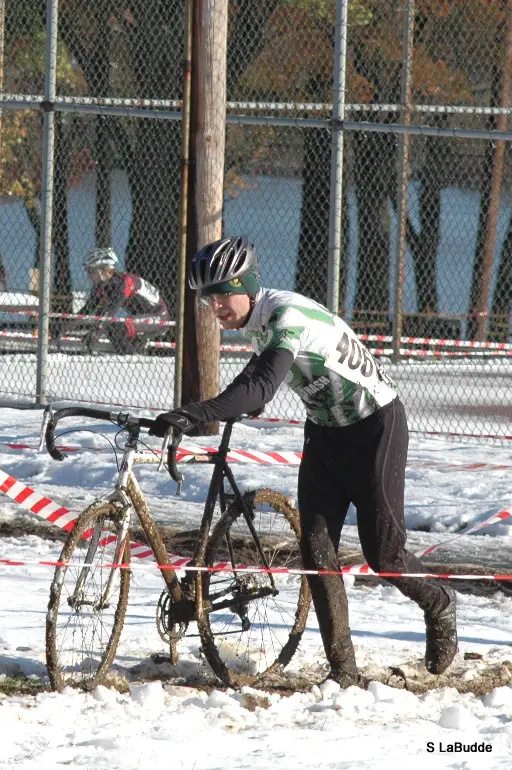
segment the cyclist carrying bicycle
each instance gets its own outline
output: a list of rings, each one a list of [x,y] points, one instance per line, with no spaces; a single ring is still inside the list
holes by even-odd
[[[204,245],[191,264],[189,282],[205,303],[209,304],[223,329],[241,329],[256,351],[244,369],[225,390],[213,399],[188,404],[158,416],[152,433],[163,437],[170,427],[187,434],[200,422],[224,421],[244,413],[256,412],[271,400],[284,381],[301,397],[307,413],[304,447],[298,482],[298,502],[302,533],[301,548],[303,567],[315,570],[338,570],[337,552],[342,528],[351,502],[357,510],[358,530],[364,557],[374,572],[424,572],[421,562],[406,549],[406,530],[404,516],[404,491],[408,436],[406,414],[393,382],[347,324],[318,303],[294,292],[261,288],[256,251],[245,237],[232,237]],[[308,577],[331,677],[343,687],[359,683],[349,624],[347,599],[342,579],[337,576],[312,576]],[[431,674],[440,674],[448,668],[457,652],[456,597],[452,589],[422,578],[397,578],[388,580],[424,611],[426,630],[425,666]]]

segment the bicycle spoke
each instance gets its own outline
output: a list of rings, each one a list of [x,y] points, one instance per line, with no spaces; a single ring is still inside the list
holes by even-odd
[[[306,621],[309,604],[309,592],[303,579],[265,573],[238,572],[219,580],[218,576],[209,575],[204,578],[209,599],[213,604],[213,609],[199,626],[205,654],[216,674],[228,684],[241,674],[245,681],[252,681],[288,663],[299,642]],[[254,496],[253,517],[252,523],[260,541],[265,560],[270,568],[300,562],[298,550],[298,528],[296,512],[287,505],[283,498],[264,490]],[[208,560],[209,565],[230,550],[226,543],[226,537],[230,538],[235,564],[261,566],[262,557],[243,515],[232,509],[219,523],[212,534]],[[215,611],[216,591],[223,594],[216,602],[226,604],[231,593],[234,602]],[[275,586],[275,595],[262,595],[266,590],[273,591]]]
[[[107,531],[114,535],[117,527],[108,504],[95,504],[85,511],[68,537],[59,560],[67,562],[68,566],[57,568],[52,586],[47,623],[47,661],[50,678],[54,687],[60,689],[67,684],[77,684],[83,687],[92,687],[103,679],[113,659],[124,619],[129,585],[129,572],[125,569],[116,569],[113,581],[109,570],[97,565],[117,561],[120,552],[117,538],[101,536],[95,550],[82,535]],[[129,556],[126,549],[124,561]],[[85,563],[92,565],[84,567]]]

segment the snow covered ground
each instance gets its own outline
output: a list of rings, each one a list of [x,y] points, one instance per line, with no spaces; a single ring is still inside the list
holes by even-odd
[[[162,580],[154,571],[135,570],[128,613],[116,660],[117,669],[126,676],[129,688],[125,694],[99,686],[91,695],[69,690],[60,694],[43,692],[35,696],[0,696],[0,767],[122,769],[171,767],[175,770],[258,768],[302,769],[314,767],[363,769],[378,768],[434,768],[509,768],[512,754],[512,685],[512,648],[512,595],[501,591],[473,594],[461,590],[458,595],[460,649],[450,679],[423,678],[428,691],[421,694],[391,687],[379,680],[388,666],[399,666],[412,679],[421,675],[425,628],[420,610],[391,586],[347,581],[353,635],[359,667],[372,679],[367,690],[312,684],[325,676],[326,667],[315,615],[311,611],[302,642],[289,670],[310,679],[311,686],[294,693],[208,690],[182,685],[189,678],[208,674],[196,636],[182,640],[178,666],[153,662],[151,655],[166,652],[153,620]],[[452,538],[460,527],[512,506],[512,448],[416,437],[411,438],[406,494],[406,517],[413,551]],[[84,447],[61,464],[36,450],[41,412],[6,409],[0,410],[0,469],[76,512],[111,488],[116,466],[110,445],[100,434],[69,434],[62,442]],[[25,676],[37,683],[45,683],[44,626],[52,569],[30,565],[0,568],[0,677]],[[138,466],[137,475],[157,521],[183,528],[197,527],[212,466],[185,466],[186,479],[182,498],[175,498],[175,484],[154,466]],[[493,569],[510,568],[511,524],[507,521],[474,535],[463,536],[437,553],[440,560],[484,564]],[[231,445],[235,448],[301,451],[301,427],[252,423],[236,425]],[[297,471],[294,467],[246,465],[232,466],[242,488],[272,487],[294,497]],[[59,557],[60,544],[31,535],[0,537],[0,557],[30,562]],[[0,495],[0,524],[36,519],[7,498]],[[477,462],[510,466],[504,469],[475,471],[446,469],[446,464],[463,466]],[[354,510],[349,513],[342,544],[357,547]],[[477,686],[490,671],[497,675],[484,694],[457,691]],[[35,446],[21,452],[6,446],[15,440]],[[96,424],[101,433],[113,439],[114,428]],[[69,424],[87,426],[86,420],[71,420]],[[459,744],[479,750],[457,751]]]

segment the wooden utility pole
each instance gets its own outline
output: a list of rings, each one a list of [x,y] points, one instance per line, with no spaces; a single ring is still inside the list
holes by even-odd
[[[226,69],[228,0],[194,0],[192,71],[192,98],[188,235],[188,260],[206,243],[219,239],[222,235],[223,190],[224,170],[226,101]],[[185,305],[185,321],[182,402],[211,398],[219,392],[220,337],[218,324],[209,308],[203,305],[191,291],[187,290]],[[217,425],[202,426],[204,434],[217,432]]]

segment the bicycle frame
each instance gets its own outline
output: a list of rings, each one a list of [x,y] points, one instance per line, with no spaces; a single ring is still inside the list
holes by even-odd
[[[255,543],[263,566],[269,568],[268,562],[253,524],[253,516],[236,482],[227,460],[229,445],[235,420],[230,420],[226,422],[221,441],[217,452],[207,454],[208,460],[203,459],[205,455],[193,455],[193,461],[202,462],[209,462],[215,465],[210,482],[193,559],[193,563],[203,563],[208,543],[208,538],[213,518],[216,503],[219,499],[221,513],[225,513],[227,506],[227,495],[223,481],[227,480],[233,492],[235,499],[241,510],[248,528]],[[203,599],[202,580],[196,579],[196,610],[197,614],[207,611],[219,610],[234,604],[233,599],[222,603],[207,606]],[[227,543],[232,568],[236,567],[233,549],[228,534]],[[271,588],[262,592],[261,596],[277,592],[272,573],[269,577]]]
[[[126,545],[128,536],[131,517],[131,509],[134,509],[143,527],[145,522],[150,516],[141,490],[133,471],[133,466],[137,461],[154,463],[158,459],[148,458],[137,458],[137,442],[140,431],[138,427],[130,426],[128,438],[126,442],[114,492],[106,499],[117,507],[120,503],[120,528],[117,534],[117,540],[113,563],[121,563]],[[99,610],[108,606],[115,577],[115,571],[111,569],[100,600],[96,602],[95,609]],[[79,597],[91,567],[84,566],[79,574],[73,596],[69,600],[70,606],[77,602],[87,603]],[[102,534],[101,527],[97,525],[89,541],[86,558],[86,564],[91,564]],[[174,584],[171,576],[170,581]]]
[[[222,642],[226,634],[245,635],[234,643],[245,645],[244,661],[248,657],[253,628],[264,648],[267,636],[272,642],[268,661],[264,650],[258,652],[266,671],[287,664],[296,649],[305,626],[309,604],[309,595],[303,578],[297,596],[297,611],[285,623],[276,648],[267,617],[267,598],[273,603],[280,592],[271,573],[254,577],[240,564],[244,558],[269,570],[277,556],[272,539],[274,513],[290,528],[296,549],[299,530],[296,512],[270,490],[257,490],[254,498],[241,492],[228,463],[229,445],[235,420],[226,423],[217,451],[188,455],[186,460],[214,465],[190,564],[198,567],[183,574],[178,566],[173,567],[159,529],[153,519],[133,470],[136,463],[158,463],[157,455],[138,451],[140,430],[154,428],[155,420],[118,412],[81,407],[70,407],[44,413],[43,432],[49,454],[58,461],[66,457],[55,444],[55,429],[60,419],[71,416],[106,420],[127,430],[114,489],[87,507],[68,536],[62,550],[62,562],[75,568],[68,572],[67,566],[57,567],[50,592],[46,626],[47,660],[52,684],[59,689],[66,684],[66,673],[85,683],[100,682],[113,662],[127,610],[130,581],[130,528],[132,521],[140,523],[164,581],[164,589],[158,602],[156,622],[159,635],[169,646],[171,665],[178,662],[177,645],[192,621],[196,622],[204,654],[216,675],[228,684],[237,676],[223,657],[232,648]],[[173,435],[167,454],[168,470],[180,488],[183,477],[176,464],[180,435]],[[218,560],[227,561],[229,575],[213,576],[210,569]],[[99,577],[96,571],[105,559],[113,569]],[[84,637],[78,650],[74,642],[74,631]],[[277,611],[281,612],[282,600],[276,600]],[[267,504],[270,514],[267,527]],[[162,458],[167,448],[164,441]]]
[[[169,562],[168,554],[133,471],[135,463],[158,463],[160,459],[152,456],[141,457],[138,453],[138,443],[141,427],[151,427],[154,421],[143,418],[131,418],[128,413],[116,412],[107,413],[99,410],[72,407],[60,410],[54,416],[50,408],[46,414],[43,428],[48,450],[55,459],[62,460],[65,456],[55,447],[54,432],[58,419],[65,416],[80,415],[103,419],[107,418],[125,428],[128,432],[114,492],[107,498],[107,502],[118,509],[121,518],[115,553],[116,563],[121,563],[128,536],[132,507],[152,548],[163,579],[171,596],[180,621],[187,622],[205,612],[231,607],[237,602],[232,599],[214,605],[203,600],[203,586],[200,573],[195,574],[195,595],[183,589],[183,585],[193,586],[193,573],[187,573],[185,585],[178,579],[176,571]],[[193,455],[191,460],[200,463],[209,463],[214,465],[191,565],[204,563],[215,507],[219,500],[221,513],[226,513],[228,497],[225,487],[225,480],[229,483],[235,501],[242,514],[255,545],[263,567],[270,568],[253,523],[253,515],[237,485],[227,460],[230,441],[235,418],[226,422],[219,447],[217,452]],[[176,453],[179,442],[177,438],[169,449],[169,469],[172,477],[178,484],[178,494],[183,478],[176,466]],[[91,561],[100,541],[101,531],[95,531],[88,546],[87,562]],[[105,587],[100,604],[106,604],[115,577],[112,571]],[[261,596],[278,593],[273,576],[269,574],[269,588],[262,589]],[[228,532],[226,539],[232,567],[236,567],[234,553]],[[85,583],[89,567],[84,567],[77,581],[77,590]],[[163,455],[167,445],[165,441],[162,450]]]
[[[133,466],[140,463],[149,464],[160,463],[160,459],[151,455],[143,457],[137,453],[137,445],[140,432],[139,426],[129,425],[127,428],[129,435],[124,448],[123,455],[114,491],[108,500],[114,504],[118,502],[126,506],[126,513],[122,525],[128,530],[130,522],[130,508],[134,509],[148,540],[152,547],[157,564],[166,568],[159,570],[168,589],[172,593],[175,601],[181,601],[182,593],[179,580],[169,561],[168,554],[150,512],[144,496],[133,471]]]

